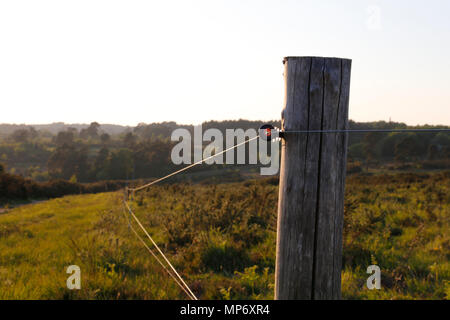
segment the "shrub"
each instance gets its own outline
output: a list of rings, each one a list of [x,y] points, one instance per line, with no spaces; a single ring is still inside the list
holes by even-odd
[[[237,270],[242,270],[249,264],[249,260],[248,256],[245,251],[245,250],[237,248],[234,246],[225,244],[223,245],[212,245],[208,247],[202,254],[201,260],[203,266],[206,270],[210,270],[216,272],[223,272],[232,273]]]
[[[72,194],[97,193],[118,190],[126,185],[126,181],[107,181],[83,184],[64,180],[53,180],[46,182],[39,182],[17,175],[6,173],[0,174],[0,203],[3,202],[22,200],[54,198]]]
[[[347,174],[350,174],[359,173],[363,171],[362,166],[362,164],[358,161],[354,162],[352,162],[347,164]]]

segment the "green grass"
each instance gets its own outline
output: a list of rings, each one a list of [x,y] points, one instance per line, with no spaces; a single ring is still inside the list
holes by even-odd
[[[154,263],[123,225],[118,193],[105,193],[92,195],[68,196],[33,205],[28,205],[14,209],[5,214],[0,215],[0,299],[64,299],[73,298],[96,299],[135,298],[175,298],[180,296],[178,289]],[[82,289],[73,291],[66,288],[66,280],[69,275],[65,273],[67,266],[73,264],[79,265],[81,269]]]
[[[185,299],[185,295],[150,255],[128,228],[121,204],[122,194],[117,192],[91,195],[68,196],[36,204],[21,206],[0,214],[0,299]],[[276,227],[277,185],[273,179],[214,185],[197,185],[177,184],[156,186],[136,197],[131,204],[137,215],[200,299],[273,299]],[[342,290],[344,299],[448,299],[450,295],[450,238],[449,231],[450,175],[446,173],[415,174],[349,177],[346,189]],[[382,274],[382,290],[368,290],[365,285],[367,277],[366,270],[370,264],[379,264]],[[66,267],[73,264],[81,267],[81,290],[67,290],[66,285]]]

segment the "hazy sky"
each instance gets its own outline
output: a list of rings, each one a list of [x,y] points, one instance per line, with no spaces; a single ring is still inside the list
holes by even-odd
[[[379,1],[344,0],[322,1],[231,1],[115,1],[111,0],[43,1],[0,0],[0,123],[46,123],[60,121],[75,123],[97,121],[103,123],[134,124],[174,120],[181,123],[198,123],[206,120],[239,119],[279,119],[283,97],[282,57],[316,55],[349,58],[353,59],[350,107],[350,118],[359,121],[384,120],[402,121],[411,124],[450,124],[450,0],[410,1],[393,0]]]

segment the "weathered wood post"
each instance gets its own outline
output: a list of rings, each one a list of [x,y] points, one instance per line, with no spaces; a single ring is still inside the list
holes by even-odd
[[[347,129],[351,60],[334,58],[308,57],[288,57],[284,59],[286,91],[284,108],[282,112],[282,129],[286,131],[282,143],[278,211],[275,299],[341,299],[341,282],[342,237],[347,141],[348,133],[291,133],[287,131]]]

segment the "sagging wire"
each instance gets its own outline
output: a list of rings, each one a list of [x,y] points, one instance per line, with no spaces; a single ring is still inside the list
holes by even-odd
[[[133,201],[135,193],[151,186],[189,169],[193,167],[201,164],[206,161],[218,156],[258,138],[260,137],[258,135],[254,137],[237,144],[218,153],[203,159],[158,179],[151,182],[135,188],[126,187],[124,197],[123,203],[126,210],[124,213],[126,216],[129,227],[152,255],[158,262],[174,280],[177,284],[192,300],[198,300],[196,296],[170,262],[169,260],[150,235],[136,216],[127,201],[131,197],[131,201]],[[170,271],[153,251],[148,246],[142,238],[132,226],[126,211],[130,214],[148,238],[170,268]]]

